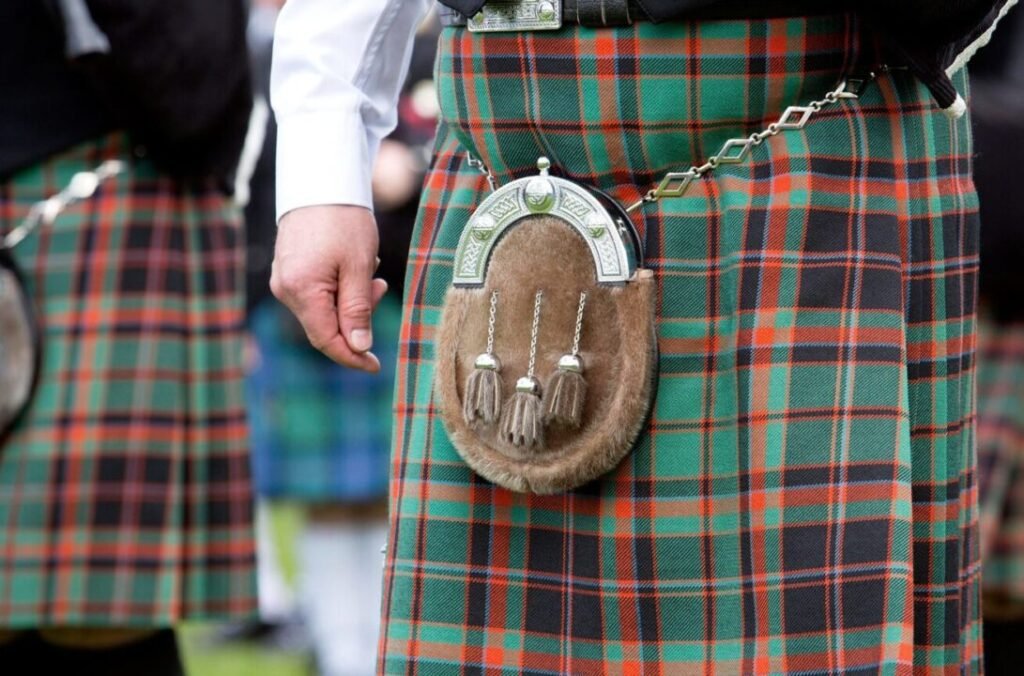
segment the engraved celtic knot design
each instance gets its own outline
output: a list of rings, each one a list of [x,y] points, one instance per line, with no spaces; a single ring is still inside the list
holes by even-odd
[[[621,284],[630,280],[637,263],[632,241],[625,238],[618,224],[601,203],[583,187],[564,179],[548,175],[547,170],[550,164],[544,157],[537,161],[540,175],[519,179],[499,188],[485,199],[472,215],[460,238],[454,261],[453,284],[457,286],[478,286],[483,284],[491,254],[503,232],[533,214],[550,215],[563,221],[580,235],[590,250],[599,284]]]

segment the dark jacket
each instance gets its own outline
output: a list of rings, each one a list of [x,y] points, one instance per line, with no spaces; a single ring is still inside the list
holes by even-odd
[[[815,12],[854,9],[860,13],[893,53],[892,66],[906,65],[930,88],[939,106],[956,114],[962,112],[963,102],[955,90],[946,72],[960,58],[968,56],[984,41],[998,19],[1016,0],[845,0],[841,2],[804,3]],[[763,16],[777,5],[784,14],[792,14],[795,3],[791,0],[762,0],[758,3],[747,0],[632,0],[654,22],[721,11],[731,16],[742,16],[746,8],[755,16]],[[446,5],[468,16],[474,15],[485,4],[485,0],[440,0]]]
[[[247,2],[239,0],[4,0],[0,16],[7,12],[12,20],[0,22],[0,50],[7,67],[0,69],[0,88],[7,103],[0,105],[0,128],[17,128],[17,134],[0,132],[0,174],[8,173],[61,149],[112,129],[128,130],[164,171],[185,178],[217,177],[228,185],[244,140],[252,101],[245,36]]]
[[[1021,257],[1024,252],[1024,203],[1020,199],[1019,176],[1019,150],[1024,147],[1024,12],[1012,14],[980,58],[972,61],[971,84],[975,147],[974,177],[980,201],[981,241],[980,291],[990,314],[998,322],[1024,322],[1024,275],[1021,270]]]

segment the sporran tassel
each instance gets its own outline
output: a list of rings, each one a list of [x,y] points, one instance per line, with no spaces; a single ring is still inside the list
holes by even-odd
[[[544,430],[543,413],[539,381],[534,377],[541,305],[544,291],[537,291],[535,299],[528,370],[527,375],[517,381],[516,392],[505,406],[502,419],[500,432],[502,439],[511,445],[526,449],[543,446],[543,434]]]
[[[502,386],[497,359],[490,354],[482,354],[477,358],[475,366],[467,381],[463,404],[463,412],[466,423],[471,425],[478,420],[486,424],[492,424],[498,421],[501,413],[502,397]]]
[[[579,359],[566,354],[559,362],[558,368],[552,375],[545,389],[544,405],[546,422],[556,424],[575,429],[581,424],[587,389],[587,383],[583,375]]]
[[[581,425],[587,389],[587,383],[583,375],[583,365],[579,353],[584,310],[586,303],[586,292],[581,292],[578,308],[572,351],[560,358],[558,368],[548,381],[544,397],[545,422],[575,429]]]
[[[493,353],[498,291],[493,291],[490,298],[490,303],[486,352],[476,358],[473,371],[469,376],[464,389],[463,406],[463,417],[468,426],[479,421],[489,425],[497,422],[501,415],[502,400],[501,363]]]
[[[527,449],[543,446],[543,426],[542,403],[538,393],[538,384],[533,378],[525,377],[518,380],[515,393],[506,406],[501,428],[501,436],[508,444]]]

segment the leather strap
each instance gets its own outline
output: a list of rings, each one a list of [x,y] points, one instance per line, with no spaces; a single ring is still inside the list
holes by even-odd
[[[565,7],[563,11],[563,20],[575,14],[575,22],[582,26],[601,27],[630,25],[632,21],[630,6],[630,0],[565,0]],[[643,13],[637,12],[638,16]]]
[[[836,0],[826,3],[815,0],[769,0],[759,3],[737,0],[721,0],[685,12],[678,20],[766,19],[775,17],[806,16],[844,12],[855,7],[853,0]],[[650,20],[637,0],[562,0],[563,24],[596,27],[624,26]],[[466,16],[440,3],[438,15],[443,26],[467,26]]]
[[[639,8],[635,0],[562,0],[562,23],[593,27],[627,26],[636,21],[644,21],[648,18]],[[466,26],[467,18],[456,10],[441,4],[438,8],[438,15],[442,26]]]

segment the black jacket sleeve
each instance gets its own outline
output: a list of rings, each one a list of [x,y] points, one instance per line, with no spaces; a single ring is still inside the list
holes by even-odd
[[[247,2],[239,0],[85,0],[94,21],[109,41],[109,53],[86,57],[79,65],[92,71],[101,91],[120,121],[146,145],[155,160],[164,170],[187,177],[217,176],[228,181],[233,174],[246,132],[252,99],[246,38]]]
[[[900,64],[908,66],[930,89],[940,107],[957,112],[963,103],[946,72],[959,60],[968,57],[990,36],[999,20],[1017,0],[889,0],[870,0],[860,9],[868,25],[882,37]]]

